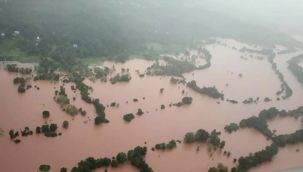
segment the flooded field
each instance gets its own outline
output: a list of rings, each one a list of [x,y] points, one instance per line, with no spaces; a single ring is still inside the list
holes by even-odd
[[[13,86],[13,80],[18,74],[7,73],[2,65],[0,69],[0,128],[4,131],[2,137],[0,134],[0,162],[1,170],[10,172],[19,171],[36,171],[40,164],[46,163],[51,165],[53,171],[58,171],[62,167],[72,168],[81,160],[90,156],[97,157],[105,156],[110,157],[122,151],[126,151],[138,145],[148,146],[148,153],[145,159],[155,172],[165,172],[169,171],[182,172],[186,171],[190,172],[207,171],[209,167],[222,163],[230,167],[234,166],[233,159],[258,151],[271,144],[263,135],[253,129],[243,129],[231,134],[224,132],[224,126],[232,122],[238,122],[242,119],[258,114],[261,110],[272,107],[276,107],[280,109],[294,109],[302,105],[303,90],[300,84],[287,68],[287,60],[299,53],[278,55],[275,60],[286,81],[293,91],[293,96],[285,100],[276,101],[276,93],[280,88],[280,81],[266,59],[252,58],[259,55],[244,53],[239,51],[244,45],[238,42],[229,40],[220,44],[211,44],[206,46],[212,55],[211,67],[203,70],[197,70],[183,75],[186,81],[196,80],[198,86],[214,86],[229,99],[238,100],[239,104],[232,104],[228,102],[214,99],[197,93],[180,84],[170,84],[170,77],[164,76],[148,76],[140,77],[138,73],[144,73],[146,69],[155,62],[137,59],[121,63],[106,62],[102,64],[96,64],[110,67],[115,66],[116,72],[128,67],[132,80],[128,83],[118,83],[114,84],[97,80],[93,81],[86,79],[85,83],[93,88],[91,96],[98,99],[106,106],[106,116],[110,123],[97,126],[93,125],[96,114],[93,106],[82,101],[79,91],[73,92],[71,89],[72,83],[64,84],[69,98],[75,97],[75,101],[71,101],[72,104],[87,111],[87,116],[79,115],[72,117],[65,113],[53,99],[55,90],[58,90],[62,82],[31,81],[32,86],[37,85],[40,89],[32,88],[22,95],[17,92],[17,86]],[[172,139],[183,140],[184,134],[201,128],[210,131],[216,129],[222,132],[221,136],[226,142],[225,150],[232,152],[229,158],[223,155],[223,151],[216,151],[211,158],[205,144],[177,144],[177,148],[169,151],[152,151],[151,148],[158,143],[166,142]],[[270,171],[275,172],[290,168],[303,167],[303,143],[282,148],[272,162],[264,164],[250,171],[254,172]],[[70,127],[66,130],[59,127],[62,135],[55,138],[48,138],[36,135],[22,139],[20,144],[15,144],[9,139],[8,132],[11,128],[18,129],[28,126],[33,129],[37,126],[44,123],[56,122],[60,127],[64,120],[70,121]],[[270,129],[275,130],[279,134],[286,134],[302,128],[302,121],[289,118],[281,119],[277,118],[269,123]],[[138,116],[130,123],[126,123],[123,119],[123,115],[136,112],[140,108],[144,111],[144,115]],[[179,107],[169,105],[180,101],[184,95],[193,97],[192,105]],[[127,172],[138,171],[127,163],[117,168],[110,168],[109,171],[120,171]],[[260,97],[260,102],[251,104],[244,104],[240,102],[250,97]],[[45,110],[50,111],[50,118],[46,120],[42,118],[41,112]],[[263,102],[264,97],[269,97],[273,100],[269,102]],[[110,107],[111,102],[116,102],[120,107]],[[161,109],[160,105],[165,105],[165,109]],[[161,88],[165,90],[160,94]]]

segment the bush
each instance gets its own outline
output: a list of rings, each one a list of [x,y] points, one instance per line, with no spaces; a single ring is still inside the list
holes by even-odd
[[[39,166],[39,170],[42,172],[47,172],[51,169],[50,165],[43,164]]]
[[[68,121],[64,121],[62,125],[63,128],[67,129],[69,126],[69,122]]]
[[[136,117],[131,113],[124,115],[123,118],[126,122],[130,122],[131,121]]]
[[[95,124],[98,125],[102,123],[108,123],[108,121],[105,117],[104,115],[98,115],[95,119]]]
[[[60,172],[67,172],[67,169],[64,167],[63,166],[60,170]]]
[[[78,109],[74,106],[70,104],[69,104],[65,106],[66,110],[66,112],[70,115],[74,116],[78,114]]]
[[[136,114],[139,115],[139,116],[144,114],[143,110],[140,108],[139,108]]]
[[[50,112],[45,110],[45,111],[42,112],[43,118],[48,118],[50,116]]]
[[[192,143],[196,140],[195,139],[194,133],[190,132],[188,134],[187,132],[184,138],[184,142],[187,143]]]
[[[238,130],[239,128],[239,127],[236,123],[232,123],[230,124],[225,126],[224,128],[226,132],[231,133]]]
[[[202,129],[200,129],[195,133],[194,140],[199,142],[203,142],[207,141],[207,140],[209,137],[209,133],[206,131]]]
[[[127,155],[123,152],[121,152],[117,154],[116,158],[119,163],[123,163],[127,161]]]
[[[182,99],[182,103],[186,105],[187,105],[191,104],[193,99],[191,98],[193,97],[183,97]]]

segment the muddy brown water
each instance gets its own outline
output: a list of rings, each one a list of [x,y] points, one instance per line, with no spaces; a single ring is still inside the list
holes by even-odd
[[[182,172],[186,171],[193,172],[204,171],[220,162],[229,166],[233,166],[233,158],[238,158],[262,149],[271,143],[260,134],[252,129],[244,129],[232,134],[225,133],[223,129],[225,125],[231,122],[238,122],[242,119],[257,114],[260,110],[274,106],[285,109],[293,109],[302,105],[302,87],[287,69],[286,61],[296,54],[287,54],[275,59],[287,82],[294,91],[294,95],[287,100],[275,101],[265,103],[261,101],[257,104],[245,105],[241,103],[233,104],[221,101],[219,105],[216,100],[196,93],[181,85],[169,84],[170,77],[147,76],[140,78],[135,70],[142,72],[153,62],[137,59],[128,61],[124,64],[115,64],[116,69],[129,68],[133,79],[128,83],[118,83],[114,85],[97,81],[84,80],[87,84],[93,87],[92,97],[97,98],[105,105],[115,102],[119,103],[119,107],[106,107],[106,113],[110,123],[95,127],[93,120],[96,114],[93,106],[82,101],[78,91],[74,94],[69,87],[73,84],[65,84],[69,98],[76,97],[76,101],[71,101],[75,106],[84,108],[87,112],[87,116],[78,115],[74,117],[67,115],[53,99],[54,92],[62,83],[52,83],[45,81],[33,82],[30,84],[40,86],[40,91],[33,88],[24,94],[18,94],[17,88],[12,82],[16,74],[9,73],[1,68],[0,73],[0,126],[5,132],[6,136],[0,136],[0,163],[1,171],[13,172],[18,171],[36,171],[40,164],[50,164],[53,171],[58,171],[62,167],[72,168],[77,162],[90,156],[97,157],[105,156],[111,157],[119,152],[131,149],[138,145],[146,145],[149,149],[146,158],[147,163],[157,172],[165,172],[169,171]],[[240,53],[236,50],[216,44],[207,47],[213,55],[211,68],[190,73],[184,75],[187,80],[195,79],[199,86],[215,86],[224,93],[227,98],[242,100],[248,97],[274,97],[276,92],[279,88],[280,83],[277,77],[266,60],[251,59],[247,60],[240,59]],[[222,138],[227,142],[224,150],[231,151],[231,158],[224,157],[222,152],[217,152],[210,158],[206,144],[196,144],[190,145],[178,144],[176,149],[163,152],[150,150],[155,144],[168,141],[172,139],[182,139],[186,132],[195,131],[200,128],[208,130],[216,129],[222,131]],[[21,128],[28,126],[33,129],[37,126],[47,122],[54,122],[60,124],[67,119],[70,123],[70,127],[66,130],[59,128],[63,135],[55,138],[46,138],[42,135],[23,138],[19,145],[14,144],[7,135],[8,130]],[[302,152],[303,152],[303,144],[282,148],[271,163],[267,163],[251,170],[255,172],[268,171],[278,171],[289,168],[303,166]],[[278,120],[270,123],[270,127],[282,133],[292,132],[301,127],[298,122],[287,119],[286,123]],[[190,106],[178,107],[169,107],[169,103],[175,103],[181,100],[183,88],[187,95],[193,97],[193,102]],[[141,116],[137,117],[130,123],[123,122],[122,116],[127,113],[134,113],[141,107],[145,113]],[[127,172],[138,171],[127,163],[118,168],[109,170]],[[49,119],[44,120],[41,114],[43,110],[48,110],[52,113]],[[159,110],[161,103],[167,107],[163,110]],[[105,62],[105,66],[113,66],[112,62]],[[160,88],[164,88],[164,93],[160,94]],[[138,98],[139,102],[132,102],[134,98]],[[244,74],[241,78],[237,75],[240,73]],[[196,147],[200,147],[198,153]],[[296,148],[302,151],[296,152]]]

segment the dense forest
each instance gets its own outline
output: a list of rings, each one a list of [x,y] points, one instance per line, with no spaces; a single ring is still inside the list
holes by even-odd
[[[166,1],[154,0],[141,1],[139,0],[131,0],[126,2],[121,0],[114,0],[110,1],[102,0],[94,0],[89,2],[82,0],[65,0],[61,1],[57,0],[50,1],[46,0],[0,0],[0,58],[10,60],[31,60],[41,56],[50,57],[60,62],[67,59],[82,58],[103,58],[117,60],[124,60],[134,55],[147,58],[155,56],[166,51],[173,52],[180,51],[186,47],[190,47],[194,43],[212,36],[223,37],[231,37],[236,39],[268,46],[272,46],[276,43],[289,46],[297,46],[300,44],[289,36],[278,33],[249,22],[245,22],[232,15],[228,15],[223,12],[208,10],[210,2],[206,1],[201,2],[193,0],[189,3],[179,0],[170,0]]]

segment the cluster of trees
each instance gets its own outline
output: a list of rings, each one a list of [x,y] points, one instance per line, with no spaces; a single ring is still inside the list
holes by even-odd
[[[105,106],[104,105],[100,103],[99,99],[92,99],[90,96],[89,90],[93,89],[87,85],[83,82],[84,78],[80,73],[73,72],[69,77],[69,79],[70,81],[75,83],[76,87],[80,92],[82,100],[86,102],[86,103],[93,104],[95,108],[97,115],[95,118],[95,125],[98,125],[103,123],[107,123],[110,122],[106,118],[105,110]]]
[[[124,162],[130,161],[131,165],[135,166],[137,168],[142,172],[151,172],[153,171],[145,161],[144,158],[145,157],[147,152],[147,148],[138,146],[137,147],[133,149],[128,151],[127,153],[121,152],[111,159],[106,157],[102,158],[98,158],[96,159],[92,157],[90,157],[86,159],[79,162],[77,166],[72,168],[71,172],[81,172],[85,171],[89,172],[103,167],[104,168],[113,167],[117,167],[121,164],[126,163]]]
[[[269,128],[268,127],[267,121],[265,119],[254,116],[251,117],[246,119],[241,120],[239,124],[240,127],[243,128],[253,128],[257,130],[263,134],[265,136],[269,138],[271,138],[273,134]]]
[[[94,68],[95,78],[100,79],[103,81],[107,81],[107,77],[110,72],[110,69],[108,67],[104,66],[103,68],[97,67]]]
[[[61,107],[66,113],[72,116],[74,116],[78,114],[78,110],[74,105],[70,104],[70,101],[65,91],[65,88],[62,86],[60,86],[59,92],[57,89],[55,92],[55,96],[54,98],[55,100]]]
[[[225,126],[224,128],[226,132],[231,133],[237,131],[239,128],[238,124],[234,123],[230,123],[230,124]]]
[[[181,83],[185,84],[187,82],[183,79],[180,79],[175,77],[171,77],[170,82],[170,83],[175,84]]]
[[[196,81],[192,80],[192,81],[187,83],[187,87],[188,87],[197,92],[200,94],[204,94],[208,96],[216,99],[220,98],[222,100],[224,99],[224,95],[219,92],[216,88],[217,87],[205,87],[201,88],[197,86]]]
[[[25,78],[21,77],[16,77],[15,79],[14,77],[13,83],[16,84],[23,84],[24,85],[26,81]]]
[[[14,72],[24,74],[30,74],[32,73],[32,69],[30,68],[26,68],[18,67],[17,64],[7,64],[6,67],[7,71],[12,72]]]
[[[93,102],[92,102],[95,108],[97,115],[97,117],[95,119],[95,124],[98,125],[102,123],[106,123],[110,122],[106,119],[105,112],[105,107],[104,105],[100,103],[99,99],[94,99]]]
[[[260,117],[258,118],[261,118],[265,120],[268,120],[276,118],[279,114],[283,114],[286,113],[286,112],[282,110],[283,111],[279,111],[276,107],[272,107],[268,109],[265,109],[259,112],[258,116]]]
[[[37,68],[36,67],[37,74],[34,78],[34,81],[40,80],[44,80],[59,81],[60,77],[61,76],[57,73],[56,72],[58,69],[60,65],[61,64],[57,62],[52,59],[48,58],[41,58],[39,64]]]
[[[86,116],[87,113],[84,109],[80,108],[78,110],[82,116]]]
[[[284,146],[288,144],[294,144],[298,143],[303,142],[303,130],[301,129],[302,130],[297,130],[297,131],[291,134],[280,135],[275,137],[273,137],[273,141],[279,146]]]
[[[41,133],[45,135],[43,136],[50,137],[55,137],[59,135],[61,135],[57,133],[57,128],[58,128],[57,124],[51,123],[53,124],[45,124],[40,127],[41,126],[37,126],[36,129],[36,134],[40,134]]]
[[[254,103],[257,104],[259,100],[259,97],[258,97],[254,99],[251,97],[248,98],[242,101],[243,104],[250,104]]]
[[[268,97],[265,97],[264,100],[264,102],[269,102],[273,100]]]
[[[224,166],[224,165],[220,163],[216,166],[218,167],[210,167],[208,170],[208,172],[228,172],[228,167]]]
[[[198,69],[205,69],[211,66],[211,60],[212,56],[210,52],[205,48],[199,48],[198,51],[199,55],[201,52],[204,56],[202,57],[206,60],[206,64],[203,65],[198,67]]]
[[[195,65],[194,64],[187,61],[182,61],[169,57],[163,57],[163,59],[166,63],[166,65],[161,65],[158,60],[151,66],[147,68],[147,74],[150,75],[158,75],[175,76],[182,77],[183,74],[189,72],[193,71],[193,70],[197,69]]]
[[[209,134],[206,130],[200,129],[195,132],[196,133],[190,132],[186,133],[184,137],[184,143],[192,143],[196,142],[200,143],[207,142],[209,145],[211,149],[212,147],[215,151],[217,148],[222,149],[223,149],[225,145],[225,141],[221,140],[219,136],[221,133],[214,130],[210,133]]]
[[[206,142],[208,139],[210,135],[207,131],[203,129],[200,129],[195,132],[196,133],[190,132],[186,133],[184,137],[184,142],[187,143],[202,142]]]
[[[21,136],[26,136],[24,137],[31,135],[33,135],[33,131],[31,131],[29,127],[25,127],[24,130],[21,130]]]
[[[293,58],[288,61],[288,68],[293,74],[302,85],[303,85],[303,69],[299,64],[303,59],[303,55],[298,55],[300,56],[297,56]]]
[[[17,138],[21,135],[19,135],[19,131],[14,131],[12,128],[9,132],[10,138],[12,140],[17,144],[21,142],[21,140]],[[33,135],[33,131],[29,129],[31,128],[28,127],[26,127],[22,130],[20,130],[22,138],[23,137],[29,136]]]
[[[240,121],[239,125],[242,129],[244,127],[254,128],[270,139],[272,139],[273,143],[271,146],[267,146],[265,149],[250,155],[246,157],[242,157],[238,160],[239,166],[232,168],[232,172],[239,172],[246,171],[251,168],[256,166],[264,162],[269,161],[277,154],[278,150],[278,146],[282,147],[288,144],[294,144],[298,143],[303,142],[303,130],[298,130],[294,133],[276,136],[272,132],[268,127],[267,121],[274,119],[277,117],[292,117],[297,118],[303,115],[303,105],[295,109],[287,111],[283,110],[279,110],[274,107],[267,109],[262,110],[257,116],[253,116],[247,119],[244,119]],[[226,126],[225,129],[228,133],[234,131],[238,129],[238,125],[234,123]]]
[[[132,120],[136,117],[132,114],[134,113],[127,113],[129,114],[125,114],[123,117],[123,119],[127,122],[133,121]]]
[[[257,116],[253,116],[249,118],[241,120],[239,124],[240,127],[242,128],[246,127],[250,128],[254,128],[260,132],[264,135],[269,138],[272,138],[273,134],[271,130],[268,127],[267,121],[273,119],[277,117],[288,117],[286,116],[297,118],[300,116],[303,116],[303,106],[301,106],[296,109],[287,111],[283,110],[278,110],[277,108],[273,107],[260,111],[259,115]]]
[[[234,169],[235,172],[237,171],[240,172],[249,170],[249,169],[258,165],[265,162],[271,161],[274,156],[278,153],[278,146],[275,144],[271,144],[273,145],[268,146],[264,149],[248,156],[246,157],[240,157],[238,161],[238,165],[237,169]]]
[[[292,96],[293,92],[291,88],[289,86],[285,80],[283,75],[277,68],[277,64],[274,62],[275,54],[274,55],[273,53],[269,55],[268,60],[271,64],[273,69],[277,75],[281,82],[281,90],[277,92],[277,95],[279,95],[283,93],[284,91],[284,95],[281,97],[284,99],[286,99]]]
[[[160,143],[155,145],[155,149],[160,150],[170,150],[174,148],[176,148],[177,144],[175,140],[172,140],[167,143]]]
[[[76,87],[80,92],[82,100],[86,102],[87,103],[91,104],[93,100],[90,96],[89,90],[93,89],[87,85],[83,82],[84,78],[81,74],[74,72],[69,76],[69,79],[70,81],[75,83]]]
[[[125,74],[118,74],[111,78],[110,80],[112,84],[114,84],[118,82],[129,82],[131,79],[131,77],[129,73]]]
[[[16,139],[18,136],[19,138],[19,131],[15,131],[12,129],[9,131],[10,139],[13,140],[16,144],[20,143],[21,140],[20,139]]]
[[[174,104],[174,105],[179,107],[183,105],[190,105],[192,103],[193,99],[194,98],[190,97],[186,96],[187,97],[183,97],[181,101],[177,103]]]
[[[276,44],[289,45],[301,45],[289,36],[278,34],[250,25],[234,20],[232,16],[227,18],[223,13],[214,13],[207,10],[211,4],[207,3],[200,3],[193,7],[187,7],[184,1],[178,6],[171,1],[164,2],[157,0],[156,3],[142,2],[137,0],[133,3],[126,3],[122,0],[113,2],[107,1],[101,4],[96,2],[91,2],[85,5],[87,13],[81,11],[84,1],[82,0],[77,1],[70,5],[69,1],[65,2],[55,2],[31,0],[26,1],[10,0],[10,1],[0,1],[2,9],[0,16],[1,33],[6,33],[6,36],[0,38],[1,47],[6,50],[4,53],[11,52],[4,46],[10,43],[23,54],[30,56],[38,56],[50,57],[68,65],[68,60],[74,58],[97,57],[122,61],[127,59],[130,54],[137,53],[147,58],[166,53],[167,49],[171,51],[176,52],[187,47],[197,40],[214,36],[234,37],[234,38],[268,46],[272,46]],[[207,19],[193,20],[202,16],[209,16],[213,16],[215,21],[225,21],[212,23]],[[173,20],[166,12],[174,9],[176,12],[176,16]],[[17,40],[11,33],[15,30],[21,31]],[[121,27],[125,21],[129,21],[128,27]],[[179,25],[179,29],[171,29],[171,25]],[[52,19],[41,23],[41,18]],[[264,34],[275,39],[264,39]],[[148,46],[151,42],[158,46]],[[116,11],[120,11],[125,15],[120,15]],[[158,4],[161,4],[163,8],[159,9]],[[191,10],[198,13],[187,13]],[[262,31],[251,34],[256,30]],[[75,20],[70,19],[77,15]],[[155,15],[153,11],[159,11]],[[193,23],[187,20],[192,19]],[[29,21],[25,25],[25,21]]]
[[[19,84],[18,88],[18,92],[21,93],[25,93],[26,89],[26,84],[25,86],[26,82],[25,78],[21,77],[16,77],[15,79],[14,77],[13,83],[17,85],[18,84]],[[31,86],[28,86],[29,89]]]

